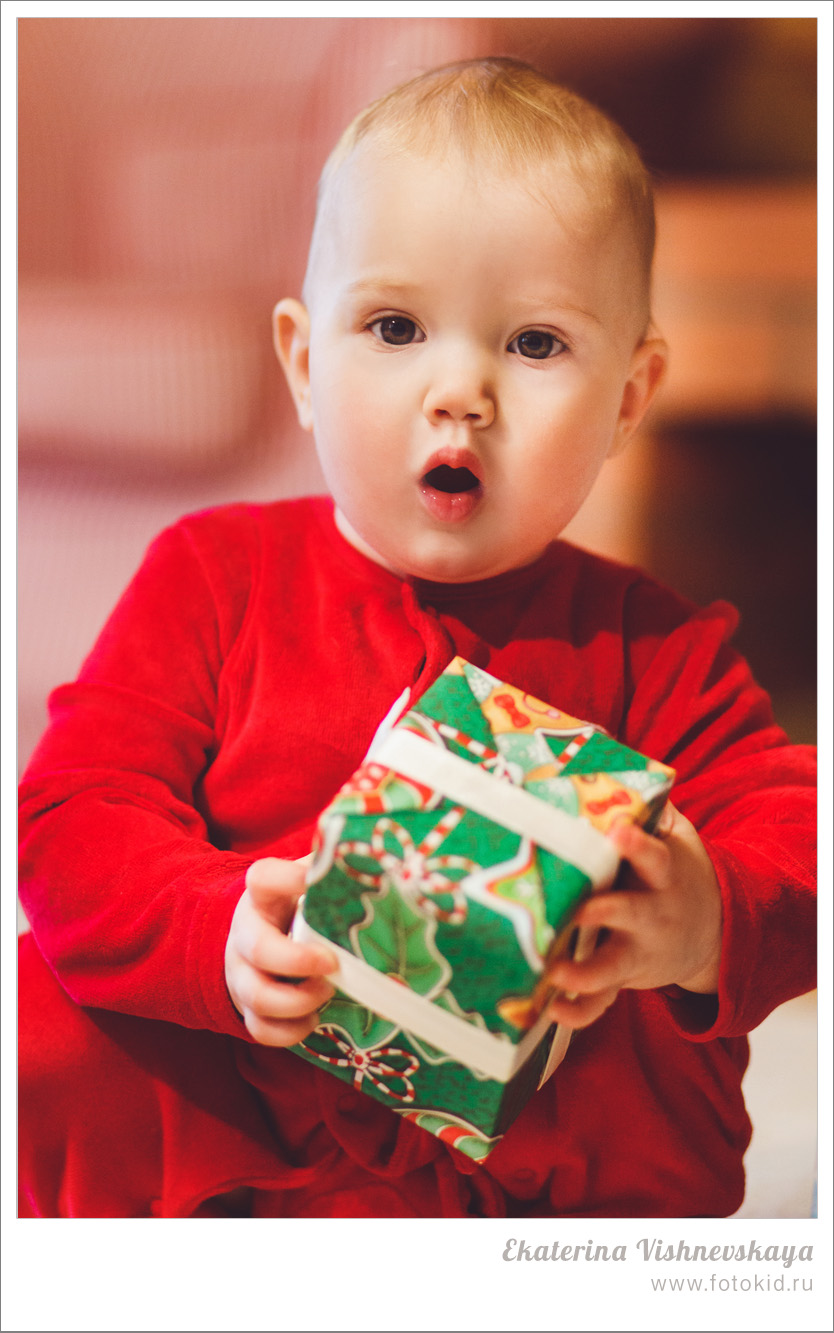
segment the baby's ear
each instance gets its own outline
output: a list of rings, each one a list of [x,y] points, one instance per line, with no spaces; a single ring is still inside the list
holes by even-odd
[[[660,338],[646,338],[639,343],[633,354],[629,375],[624,388],[614,439],[608,457],[614,456],[621,451],[642,420],[665,376],[668,359],[668,345]]]
[[[310,318],[306,307],[297,299],[285,298],[277,304],[273,312],[273,340],[276,352],[287,380],[295,405],[298,418],[303,429],[312,431],[313,423],[309,369]]]

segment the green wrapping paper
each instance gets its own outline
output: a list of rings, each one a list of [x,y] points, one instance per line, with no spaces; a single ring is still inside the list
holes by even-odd
[[[572,927],[574,912],[590,893],[611,886],[619,864],[607,832],[622,819],[651,828],[671,789],[674,771],[614,741],[602,729],[565,714],[457,658],[398,722],[378,735],[365,762],[320,816],[305,895],[292,931],[296,939],[324,939],[338,958],[337,992],[320,1013],[320,1026],[292,1050],[478,1160],[483,1160],[566,1052],[568,1035],[548,1022],[546,965],[561,952],[588,953],[593,937]]]

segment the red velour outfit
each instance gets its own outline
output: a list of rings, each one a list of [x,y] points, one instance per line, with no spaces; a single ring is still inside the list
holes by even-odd
[[[556,541],[533,566],[473,584],[443,585],[400,579],[348,546],[335,527],[331,502],[320,499],[223,508],[184,520],[158,538],[74,683],[54,691],[50,724],[22,783],[22,899],[33,928],[20,953],[21,1211],[38,1216],[215,1216],[213,1199],[244,1185],[254,1187],[254,1213],[283,1216],[725,1216],[740,1205],[749,1126],[740,1089],[749,1033],[776,1004],[814,987],[814,752],[787,744],[743,661],[727,643],[735,612],[722,604],[700,611],[640,574]],[[378,723],[407,685],[420,693],[457,654],[678,769],[675,803],[697,826],[715,866],[723,899],[724,937],[719,998],[680,991],[624,991],[598,1022],[575,1036],[564,1062],[482,1166],[291,1053],[259,1046],[249,1038],[225,988],[223,948],[248,865],[262,855],[296,858],[308,852],[316,816],[362,759]]]

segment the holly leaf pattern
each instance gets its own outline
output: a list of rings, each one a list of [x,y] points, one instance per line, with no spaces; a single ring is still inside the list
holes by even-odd
[[[364,960],[377,971],[406,986],[419,995],[428,996],[442,988],[451,977],[451,968],[434,946],[435,924],[423,916],[395,892],[387,890],[380,895],[362,894],[368,912],[364,922],[355,929],[355,944]]]
[[[346,1032],[358,1049],[364,1050],[386,1043],[399,1030],[396,1024],[363,1006],[339,990],[322,1009],[320,1015],[320,1026],[324,1024],[339,1028]]]

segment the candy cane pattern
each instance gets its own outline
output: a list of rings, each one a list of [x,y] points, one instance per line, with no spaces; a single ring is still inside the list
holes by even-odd
[[[411,1053],[392,1046],[375,1047],[365,1051],[361,1051],[340,1037],[336,1028],[331,1025],[323,1025],[316,1029],[315,1035],[332,1043],[341,1055],[327,1055],[315,1050],[305,1042],[298,1043],[306,1052],[317,1060],[339,1068],[353,1069],[353,1087],[360,1091],[363,1080],[367,1078],[382,1094],[408,1104],[414,1100],[414,1089],[411,1078],[419,1069],[419,1062]],[[399,1069],[385,1061],[382,1057],[396,1058],[405,1062],[405,1069]],[[385,1079],[400,1080],[403,1086],[403,1092],[386,1086]]]
[[[602,730],[594,725],[581,722],[507,687],[503,692],[493,692],[491,699],[510,719],[517,731],[501,732],[498,745],[506,746],[507,738],[526,732],[540,739],[542,762],[525,775],[534,778],[555,777],[571,761],[592,736]],[[488,747],[451,725],[418,713],[411,713],[406,720],[407,728],[429,739],[451,741],[475,757],[480,767],[491,773],[496,780],[507,781],[517,786],[524,786],[525,776],[523,768],[504,753]],[[563,750],[555,758],[543,739],[548,736],[570,738]],[[542,716],[566,723],[576,722],[576,726],[555,728],[535,724]],[[522,698],[533,716],[521,712],[517,704]]]
[[[443,738],[452,741],[481,760],[489,761],[498,758],[497,751],[475,740],[453,726],[423,714],[411,712],[404,721],[403,728],[437,744],[443,744]]]
[[[431,787],[397,773],[382,765],[368,761],[362,765],[341,788],[334,799],[333,805],[353,813],[368,814],[380,814],[396,809],[398,805],[411,804],[416,808],[430,808],[442,799]],[[403,787],[409,800],[403,801]]]
[[[588,726],[571,740],[555,759],[557,771],[561,771],[580,751],[584,746],[596,733],[598,729],[592,726]]]
[[[441,736],[451,740],[458,745],[479,758],[487,761],[494,760],[499,757],[496,751],[469,737],[464,733],[448,724],[440,722],[436,724],[437,730]]]
[[[448,724],[420,715],[420,727],[407,725],[406,729],[428,739],[442,738],[439,744],[448,739],[475,757],[478,762],[477,766],[489,772],[496,780],[505,781],[520,787],[524,782],[524,773],[519,765],[511,761],[503,754],[470,737],[458,729]]]
[[[341,843],[334,858],[335,864],[347,875],[367,887],[378,890],[387,882],[412,899],[417,907],[434,919],[458,926],[466,919],[467,901],[459,886],[459,880],[450,879],[448,872],[462,872],[461,879],[479,868],[470,858],[451,854],[433,855],[461,820],[466,812],[463,806],[455,806],[433,827],[418,847],[407,829],[390,817],[378,820],[373,829],[370,842],[358,840],[347,840]],[[361,871],[347,862],[347,856],[371,858],[377,862],[379,871]],[[432,896],[445,893],[452,897],[453,907],[448,909],[441,907]],[[386,848],[384,840],[387,833],[398,844],[402,855],[397,855]]]

